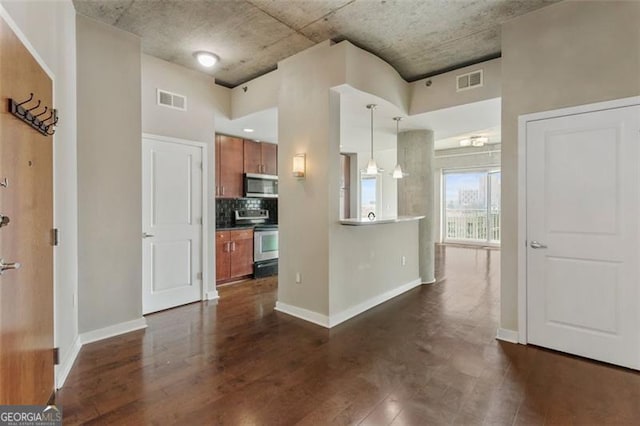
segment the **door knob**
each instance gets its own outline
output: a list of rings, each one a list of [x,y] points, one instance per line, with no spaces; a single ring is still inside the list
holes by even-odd
[[[4,216],[0,214],[0,228],[8,225],[10,221],[10,219],[8,216]]]
[[[149,238],[154,237],[154,235],[146,233],[145,231],[142,235],[143,238]]]
[[[539,242],[534,240],[535,241],[531,241],[530,246],[531,248],[536,249],[546,249],[547,247],[547,245],[545,245]]]
[[[11,263],[5,263],[3,259],[1,257],[0,259],[0,275],[2,275],[5,271],[19,269],[21,266],[21,264],[17,262]]]

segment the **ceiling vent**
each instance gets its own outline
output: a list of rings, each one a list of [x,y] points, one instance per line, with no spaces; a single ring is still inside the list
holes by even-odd
[[[464,74],[457,76],[457,92],[479,87],[483,86],[483,70],[477,70],[470,73]]]
[[[161,89],[157,89],[157,103],[158,105],[180,110],[185,111],[187,110],[187,100],[186,96],[181,95],[166,91]]]

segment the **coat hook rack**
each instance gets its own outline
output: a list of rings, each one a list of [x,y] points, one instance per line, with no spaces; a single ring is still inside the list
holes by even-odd
[[[52,136],[55,132],[55,127],[58,122],[57,110],[44,105],[43,111],[36,114],[36,110],[41,107],[41,100],[37,100],[36,105],[28,108],[26,105],[34,100],[34,94],[30,93],[29,97],[20,103],[9,97],[9,112],[16,117],[36,130],[40,133],[46,136]],[[43,119],[39,119],[49,111],[50,113],[48,117]]]

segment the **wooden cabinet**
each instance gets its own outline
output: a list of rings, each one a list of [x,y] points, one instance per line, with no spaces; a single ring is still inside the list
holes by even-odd
[[[253,229],[238,229],[240,230],[222,231],[216,232],[216,281],[219,283],[242,277],[253,275]]]
[[[216,135],[215,145],[216,153],[216,197],[221,198],[238,198],[243,197],[243,157],[244,143],[242,139],[223,135]]]
[[[244,173],[257,173],[262,174],[277,175],[277,145],[269,143],[244,140]]]

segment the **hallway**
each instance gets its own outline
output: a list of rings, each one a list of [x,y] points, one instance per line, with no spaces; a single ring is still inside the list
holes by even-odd
[[[637,424],[640,420],[640,373],[531,347],[500,342],[494,339],[498,323],[500,251],[492,250],[437,246],[437,284],[418,287],[329,331],[274,311],[277,284],[273,278],[220,288],[220,303],[197,303],[147,316],[148,329],[84,346],[56,402],[63,407],[65,423],[270,425],[275,424],[367,424],[372,425],[481,424]]]

